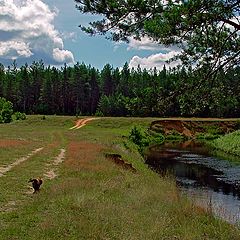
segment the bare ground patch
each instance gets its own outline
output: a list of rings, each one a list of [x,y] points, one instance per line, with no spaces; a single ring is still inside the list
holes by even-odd
[[[135,173],[136,171],[136,169],[131,165],[133,164],[129,163],[122,159],[121,155],[117,154],[111,154],[107,153],[106,155],[105,153],[106,158],[110,159],[111,160],[117,165],[121,167],[126,170],[129,170]]]
[[[55,179],[53,178],[57,177],[56,170],[57,170],[56,165],[57,166],[63,162],[65,157],[65,154],[66,150],[64,149],[60,149],[60,152],[58,156],[57,156],[53,159],[53,163],[51,164],[46,165],[49,166],[55,166],[55,167],[52,168],[47,170],[43,175],[50,180]]]
[[[197,134],[206,132],[208,128],[209,129],[216,129],[221,133],[229,133],[238,129],[238,122],[236,121],[225,120],[215,119],[205,119],[199,120],[201,119],[193,120],[182,120],[176,119],[172,119],[161,120],[153,121],[151,124],[150,129],[157,132],[161,133],[165,135],[172,134],[170,133],[176,132],[182,135],[190,138],[194,138]]]
[[[81,119],[76,122],[75,126],[74,126],[69,129],[78,129],[84,126],[89,122],[93,120],[100,119],[98,118],[88,118],[84,119]]]
[[[5,204],[5,205],[0,207],[0,211],[3,212],[9,212],[13,211],[17,208],[17,204],[18,205],[16,201],[9,201],[9,202]]]

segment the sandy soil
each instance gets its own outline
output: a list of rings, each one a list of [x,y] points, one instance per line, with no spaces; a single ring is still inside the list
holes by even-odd
[[[202,119],[198,118],[200,119],[170,119],[158,120],[151,123],[150,129],[154,131],[163,133],[165,135],[172,134],[173,132],[177,132],[182,135],[190,138],[194,137],[199,133],[203,133],[207,131],[207,129],[217,129],[222,133],[229,133],[238,129],[237,121],[228,119],[229,120],[219,119]]]
[[[64,149],[60,149],[60,152],[58,156],[57,156],[53,159],[53,163],[50,166],[52,167],[46,171],[43,175],[45,177],[50,180],[54,179],[56,176],[57,178],[56,169],[57,171],[56,166],[57,166],[63,162],[65,157],[65,154],[66,150]],[[49,167],[49,164],[48,165]],[[53,167],[54,166],[56,167]]]
[[[83,119],[80,119],[76,122],[75,126],[74,126],[69,129],[78,129],[84,126],[89,122],[93,120],[100,119],[98,118],[87,118]]]

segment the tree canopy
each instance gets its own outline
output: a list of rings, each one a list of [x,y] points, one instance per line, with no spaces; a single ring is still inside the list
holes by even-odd
[[[230,67],[239,65],[240,61],[240,0],[235,0],[158,0],[75,0],[77,9],[84,13],[89,13],[103,16],[101,20],[91,22],[89,26],[80,26],[82,30],[92,35],[98,34],[102,34],[115,41],[129,41],[129,36],[140,40],[144,35],[160,44],[171,45],[176,45],[180,47],[182,51],[179,57],[184,64],[193,65],[197,68],[203,69],[205,73],[205,77],[209,78],[219,71]]]

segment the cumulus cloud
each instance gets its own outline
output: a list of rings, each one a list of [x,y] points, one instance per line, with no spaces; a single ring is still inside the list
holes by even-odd
[[[23,57],[29,57],[33,54],[29,48],[29,44],[23,42],[15,41],[8,41],[6,42],[0,42],[0,56],[6,56],[6,58],[13,59],[15,59],[20,56]]]
[[[73,58],[73,54],[70,51],[66,50],[62,50],[58,48],[54,48],[56,49],[53,49],[53,56],[54,60],[60,63],[65,62],[71,62]]]
[[[141,40],[137,40],[133,38],[130,38],[129,41],[128,48],[126,49],[131,50],[133,49],[138,50],[146,50],[157,51],[155,50],[162,51],[180,51],[180,49],[176,46],[174,46],[168,47],[158,43],[159,42],[154,41],[147,37],[142,37]]]
[[[147,37],[144,37],[140,39],[142,40],[137,40],[133,38],[130,38],[129,41],[128,50],[146,50],[155,52],[155,53],[147,57],[133,56],[128,65],[132,68],[136,68],[139,66],[142,68],[148,69],[152,69],[155,67],[160,70],[165,66],[167,68],[174,67],[178,66],[181,62],[179,60],[177,61],[168,61],[170,60],[181,52],[181,49],[176,46],[174,46],[168,47],[158,43],[158,42],[154,41]]]
[[[57,14],[57,10],[52,10],[44,3],[40,0],[0,0],[0,59],[25,59],[32,60],[43,59],[48,64],[61,64],[65,62],[70,63],[74,62],[73,54],[69,51],[64,49],[64,44],[60,33],[54,28],[53,21]]]
[[[144,57],[142,58],[138,56],[134,56],[130,61],[129,66],[132,68],[137,68],[139,65],[141,68],[152,69],[155,67],[160,70],[162,70],[164,66],[164,64],[167,69],[170,68],[175,67],[179,65],[180,64],[180,60],[170,62],[170,64],[168,61],[179,53],[178,51],[171,51],[167,53],[160,53],[151,55],[147,57]]]

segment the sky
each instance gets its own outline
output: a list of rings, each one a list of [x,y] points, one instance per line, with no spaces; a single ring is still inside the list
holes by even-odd
[[[105,39],[104,36],[96,36],[92,37],[81,31],[79,24],[86,26],[89,22],[95,20],[96,16],[82,14],[76,9],[74,0],[0,0],[0,62],[6,67],[16,60],[18,67],[26,63],[30,64],[34,61],[38,61],[42,59],[46,65],[61,66],[65,63],[72,65],[78,62],[88,64],[101,70],[106,63],[111,64],[114,68],[118,67],[120,68],[127,62],[131,68],[139,65],[143,68],[151,69],[155,67],[161,70],[164,65],[169,66],[166,62],[180,50],[175,47],[168,48],[153,42],[147,38],[143,38],[140,42],[130,38],[129,43],[118,43]],[[171,63],[171,66],[176,66],[178,63]]]

